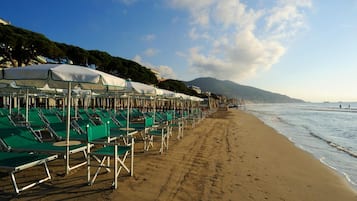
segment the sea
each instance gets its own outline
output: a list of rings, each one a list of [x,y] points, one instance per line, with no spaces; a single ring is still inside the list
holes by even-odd
[[[256,116],[266,124],[273,128],[279,133],[285,136],[298,147],[310,153],[324,164],[330,167],[346,179],[355,190],[357,190],[357,102],[346,103],[338,102],[336,103],[326,102],[324,103],[315,103],[271,104],[246,104],[246,110]]]

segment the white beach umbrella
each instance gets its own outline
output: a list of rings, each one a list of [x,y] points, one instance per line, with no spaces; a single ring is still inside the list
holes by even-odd
[[[141,83],[140,82],[128,81],[127,91],[128,89],[128,91],[138,95],[147,96],[153,96],[160,95],[162,92],[163,91],[153,86]]]
[[[65,64],[44,64],[42,65],[38,65],[3,69],[0,78],[1,78],[0,83],[6,83],[15,82],[17,86],[27,86],[39,88],[44,87],[47,85],[51,88],[56,88],[67,89],[68,91],[72,91],[72,87],[77,86],[83,89],[96,90],[123,90],[125,87],[125,80],[109,74],[100,71],[85,67]],[[71,93],[67,93],[67,136],[66,140],[67,144],[66,158],[67,160],[66,173],[69,174],[69,146],[70,120]]]
[[[127,82],[127,86],[126,90],[128,94],[135,95],[150,97],[154,97],[154,99],[157,95],[161,95],[163,92],[162,90],[155,87],[151,85],[143,84],[145,83],[136,82],[129,80]],[[127,117],[127,130],[129,127],[129,116],[130,110],[128,106]],[[154,107],[154,115],[155,115],[155,105]],[[128,103],[129,101],[130,95],[129,97],[128,95]],[[153,118],[153,120],[155,120],[155,116]]]

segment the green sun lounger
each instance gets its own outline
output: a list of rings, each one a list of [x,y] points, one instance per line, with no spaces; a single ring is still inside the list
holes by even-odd
[[[14,128],[0,128],[0,145],[9,151],[24,152],[49,153],[63,155],[65,155],[67,147],[65,141],[57,142],[41,142],[39,138],[37,138],[29,128],[23,127],[18,127]],[[86,152],[87,146],[78,142],[80,141],[73,141],[76,143],[71,143],[69,147],[69,153],[72,154],[82,152],[86,159]],[[86,160],[83,162],[72,166],[67,168],[70,170],[86,165]]]
[[[47,164],[48,161],[56,160],[57,155],[34,154],[27,153],[5,152],[0,152],[0,171],[9,173],[14,189],[17,194],[36,185],[40,184],[51,179],[51,176]],[[15,174],[26,169],[33,167],[38,165],[44,165],[46,177],[38,180],[23,187],[19,187],[16,181]]]

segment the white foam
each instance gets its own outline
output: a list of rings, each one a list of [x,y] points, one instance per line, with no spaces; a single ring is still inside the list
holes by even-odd
[[[352,181],[350,177],[347,173],[343,172],[342,172],[345,177],[349,183],[350,183],[355,186],[357,186],[357,182],[356,184],[354,181]]]
[[[336,168],[333,166],[329,164],[325,161],[324,162],[325,158],[326,157],[321,157],[320,160],[320,162],[327,166],[336,171],[338,171],[337,168]]]
[[[323,158],[320,158],[320,162],[334,170],[338,172],[341,172],[349,183],[355,186],[357,186],[357,183],[352,180],[348,174],[342,171],[340,171],[336,168],[333,166],[329,164],[325,161],[325,157],[321,157]]]

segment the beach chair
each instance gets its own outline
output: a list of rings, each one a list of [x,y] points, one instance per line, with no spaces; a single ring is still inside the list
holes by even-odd
[[[183,138],[184,128],[184,121],[180,118],[178,118],[174,120],[173,121],[169,126],[172,128],[172,131],[175,127],[177,130],[177,139],[179,140]]]
[[[40,138],[44,141],[51,141],[55,140],[55,136],[48,130],[48,124],[43,119],[41,115],[39,110],[33,108],[29,110],[28,115],[28,119],[29,121],[27,125],[31,127],[39,138]]]
[[[133,177],[134,159],[134,138],[131,138],[131,143],[126,145],[122,146],[115,142],[103,142],[102,139],[105,138],[109,138],[108,129],[107,124],[96,126],[87,126],[87,156],[88,154],[87,163],[87,171],[88,185],[93,185],[96,179],[100,172],[101,168],[109,169],[113,169],[113,173],[114,175],[112,187],[116,190],[118,185],[117,181],[120,173],[123,168]],[[129,169],[125,163],[125,161],[130,154],[131,158],[130,168]],[[90,146],[93,144],[101,145],[101,147],[92,151]],[[98,167],[92,178],[91,174],[91,167]],[[113,158],[114,162],[113,166],[106,162],[109,158]],[[94,158],[99,164],[93,164],[91,158]]]
[[[59,123],[63,122],[61,118],[57,113],[57,112],[52,110],[46,109],[42,109],[41,116],[44,121],[49,124],[54,123]]]
[[[67,126],[65,122],[61,122],[59,123],[53,123],[48,125],[48,130],[59,140],[61,140],[66,139],[67,135],[66,126]],[[79,127],[78,125],[74,126],[72,122],[71,124],[70,133],[69,139],[70,137],[70,140],[78,140],[84,142],[86,141],[86,136],[84,135],[85,131],[85,126],[83,131],[82,127]]]
[[[162,125],[164,126],[155,127],[148,131],[146,139],[149,142],[146,142],[145,147],[145,151],[147,151],[152,147],[154,147],[154,139],[155,137],[159,137],[161,142],[159,151],[161,154],[165,151],[163,150],[168,150],[169,146],[169,139],[172,127],[171,127],[168,125]]]
[[[0,171],[9,173],[10,178],[16,194],[19,194],[20,192],[33,187],[34,186],[42,183],[51,179],[51,176],[47,164],[48,161],[56,160],[57,155],[50,155],[30,153],[3,152],[0,152]],[[38,165],[44,165],[46,177],[40,179],[36,181],[26,185],[20,188],[16,181],[15,174],[29,168],[33,167]]]
[[[66,141],[52,142],[42,142],[40,138],[34,134],[31,128],[21,127],[17,127],[13,128],[0,128],[0,144],[4,149],[8,151],[21,152],[50,153],[65,156],[66,151],[67,149],[66,145]],[[69,148],[69,154],[83,153],[84,158],[86,159],[86,153],[87,146],[84,144],[82,144],[78,141],[71,141]],[[86,165],[86,160],[85,161],[66,167],[66,171],[67,169],[70,171],[79,167]],[[70,161],[70,159],[64,157],[64,159]]]

